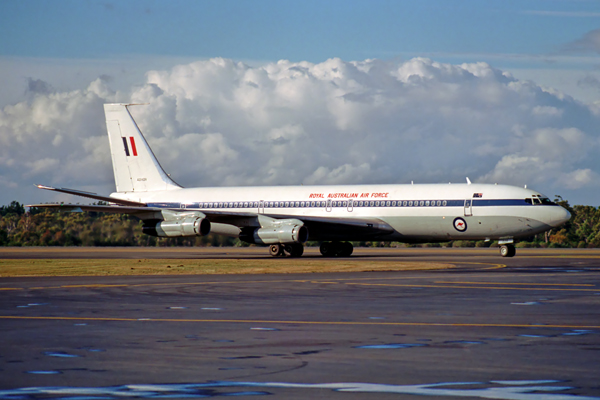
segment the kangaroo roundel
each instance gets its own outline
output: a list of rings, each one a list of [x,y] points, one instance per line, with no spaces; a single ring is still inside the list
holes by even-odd
[[[455,229],[460,232],[463,232],[467,230],[467,225],[466,221],[462,218],[459,217],[453,220],[455,221],[453,222],[454,226]]]

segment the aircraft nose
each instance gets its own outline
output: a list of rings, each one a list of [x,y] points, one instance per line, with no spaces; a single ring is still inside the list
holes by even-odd
[[[556,227],[561,225],[568,221],[571,217],[571,213],[564,208],[560,206],[556,206],[552,212],[550,220],[550,224],[552,227]]]

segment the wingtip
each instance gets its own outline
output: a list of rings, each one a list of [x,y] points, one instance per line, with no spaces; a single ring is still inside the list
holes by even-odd
[[[53,190],[54,190],[54,188],[49,186],[38,184],[34,184],[34,186],[40,189]]]

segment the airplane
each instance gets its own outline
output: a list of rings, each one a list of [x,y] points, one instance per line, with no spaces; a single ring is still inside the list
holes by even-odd
[[[74,212],[90,211],[129,214],[141,219],[143,233],[159,237],[203,236],[210,233],[232,236],[251,244],[268,245],[271,256],[301,257],[306,241],[319,241],[321,255],[328,257],[349,257],[353,252],[351,241],[393,241],[409,243],[445,242],[453,240],[475,240],[498,241],[501,257],[513,257],[516,253],[515,240],[541,233],[565,223],[571,216],[567,210],[549,200],[547,196],[530,189],[505,185],[471,183],[468,177],[465,184],[398,184],[232,187],[210,187],[184,188],[171,179],[160,164],[128,109],[136,104],[104,104],[116,191],[108,196],[71,189],[35,185],[39,188],[107,202],[107,205],[53,204],[35,204],[28,207],[48,207]]]

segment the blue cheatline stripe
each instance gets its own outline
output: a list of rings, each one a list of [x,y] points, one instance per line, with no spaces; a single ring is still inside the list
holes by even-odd
[[[126,155],[126,156],[130,156],[129,150],[126,137],[122,137],[123,142]]]
[[[532,204],[526,202],[525,199],[499,199],[497,200],[473,200],[473,206],[528,206]]]
[[[424,208],[439,207],[464,207],[465,200],[412,200],[358,201],[353,202],[352,207],[357,208],[386,207],[403,208],[426,207]],[[203,202],[181,203],[176,202],[148,203],[149,207],[176,209],[251,209],[258,208],[260,202],[256,201],[233,202]],[[329,206],[326,201],[266,201],[263,208],[268,209],[291,208],[349,208],[348,201],[332,201]],[[473,207],[508,206],[542,206],[545,204],[539,204],[533,205],[522,199],[471,200]]]

